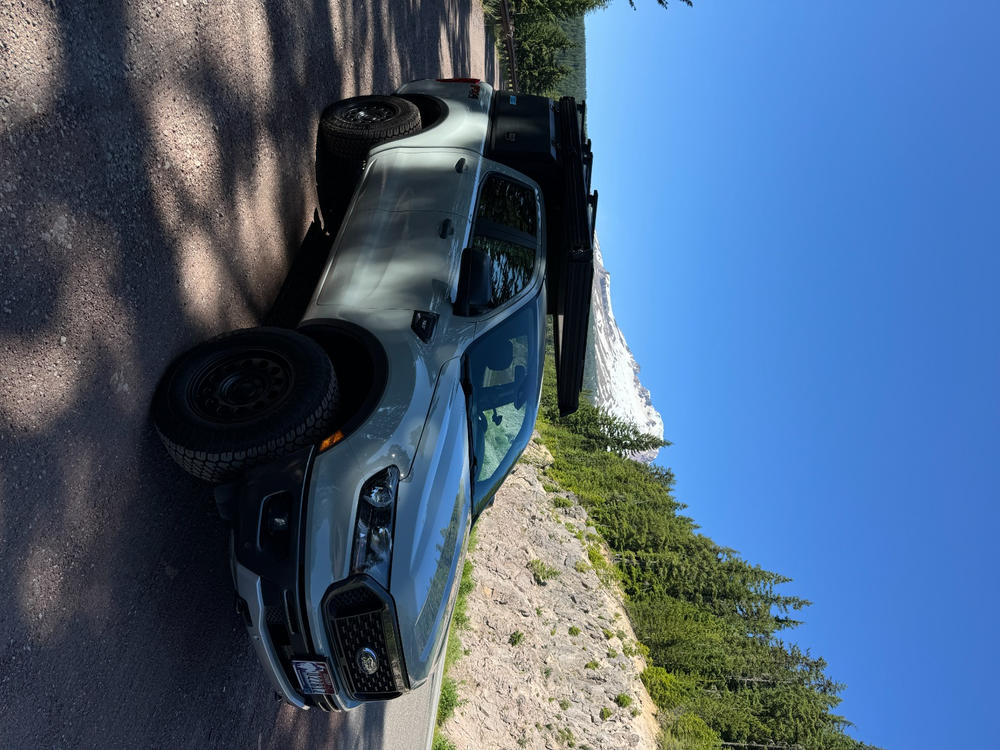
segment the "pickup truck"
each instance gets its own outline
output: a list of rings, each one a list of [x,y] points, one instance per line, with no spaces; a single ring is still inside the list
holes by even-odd
[[[584,106],[567,97],[555,100],[500,91],[476,79],[415,80],[388,96],[357,97],[332,104],[320,116],[317,144],[318,200],[328,227],[317,216],[299,252],[324,259],[295,324],[233,331],[196,346],[169,365],[152,398],[151,417],[168,452],[185,471],[214,484],[218,512],[231,526],[231,567],[240,611],[254,647],[280,697],[296,707],[340,710],[401,695],[427,681],[442,657],[470,530],[530,440],[539,404],[546,342],[546,316],[552,316],[559,408],[565,414],[576,409],[581,387],[593,268],[593,232],[597,195],[590,190],[592,153],[584,131]],[[324,198],[346,185],[348,198],[337,208]]]

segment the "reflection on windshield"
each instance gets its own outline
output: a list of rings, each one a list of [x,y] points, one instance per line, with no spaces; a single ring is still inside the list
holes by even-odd
[[[473,453],[475,460],[474,509],[494,492],[528,442],[536,418],[539,393],[539,367],[542,361],[540,346],[538,309],[536,304],[530,304],[476,341],[467,352],[467,371],[472,387],[469,416],[472,423]]]

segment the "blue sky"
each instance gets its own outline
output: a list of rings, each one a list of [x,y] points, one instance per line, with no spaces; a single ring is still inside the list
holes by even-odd
[[[856,724],[855,737],[894,750],[986,747],[995,715],[997,585],[994,549],[1000,527],[1000,303],[1000,42],[1000,4],[988,2],[726,2],[698,0],[692,9],[675,0],[665,12],[651,0],[637,0],[637,12],[620,0],[588,18],[588,113],[601,201],[598,229],[611,278],[614,309],[674,445],[660,456],[677,473],[677,494],[706,533],[749,559],[796,579],[785,590],[815,601],[792,638],[829,661],[828,675],[848,684],[839,710]]]

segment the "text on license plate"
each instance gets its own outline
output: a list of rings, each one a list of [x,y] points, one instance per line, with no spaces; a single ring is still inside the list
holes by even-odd
[[[293,660],[292,663],[299,681],[303,694],[331,694],[335,693],[332,677],[326,663],[321,661],[307,661]]]

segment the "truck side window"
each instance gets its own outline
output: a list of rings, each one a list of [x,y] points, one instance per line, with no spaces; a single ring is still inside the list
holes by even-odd
[[[480,190],[471,245],[487,252],[492,260],[493,268],[489,306],[492,310],[502,305],[524,289],[533,275],[538,252],[538,205],[535,191],[528,186],[492,172],[488,175]]]

